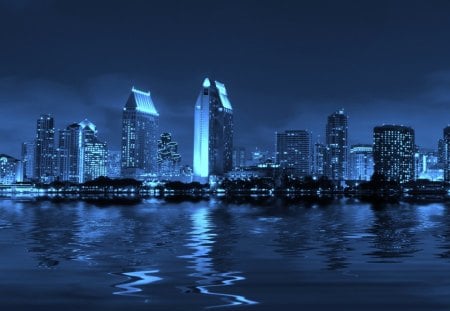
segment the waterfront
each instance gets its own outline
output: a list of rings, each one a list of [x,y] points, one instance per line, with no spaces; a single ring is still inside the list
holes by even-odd
[[[332,308],[340,310],[442,310],[450,308],[450,207],[445,203],[397,204],[373,205],[349,198],[286,205],[282,200],[273,200],[265,204],[227,204],[212,198],[208,201],[175,203],[151,198],[134,205],[104,204],[78,201],[62,202],[5,199],[0,202],[0,306],[6,310],[14,309],[121,310],[127,309],[137,310],[225,308],[243,310],[269,310],[279,306],[285,309],[328,310]]]

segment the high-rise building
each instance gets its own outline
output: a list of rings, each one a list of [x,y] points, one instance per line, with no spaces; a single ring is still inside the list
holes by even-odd
[[[23,169],[20,161],[10,156],[4,154],[0,154],[0,184],[12,184],[16,182],[19,182],[23,180],[22,175]]]
[[[26,142],[22,143],[22,147],[21,154],[23,170],[23,180],[28,181],[29,181],[33,180],[35,172],[34,164],[35,158],[35,140],[31,140]]]
[[[414,167],[415,139],[414,130],[410,127],[394,125],[383,125],[374,128],[374,143],[373,147],[374,167],[374,172],[383,176],[388,180],[402,183],[414,180],[415,171]]]
[[[56,158],[54,142],[55,131],[54,126],[54,120],[52,116],[48,115],[41,115],[37,122],[37,130],[35,144],[35,155],[34,166],[35,172],[34,176],[38,181],[46,183],[53,181],[55,173],[55,158]]]
[[[58,177],[62,181],[68,181],[77,183],[82,181],[82,146],[83,142],[81,126],[77,123],[74,123],[59,131],[58,161],[59,171]]]
[[[443,169],[444,167],[439,161],[438,153],[435,150],[422,148],[417,148],[415,155],[415,179],[427,179],[433,181],[442,181],[444,176]]]
[[[311,174],[312,152],[311,133],[305,130],[290,130],[276,134],[276,163],[289,174],[299,177],[303,177]]]
[[[97,137],[97,130],[94,124],[88,120],[84,120],[79,123],[70,124],[66,129],[60,131],[58,152],[59,156],[59,166],[60,170],[59,177],[62,181],[68,181],[80,183],[94,179],[101,176],[106,176],[107,150],[107,146],[105,142],[100,141]]]
[[[232,169],[233,131],[233,110],[224,84],[217,81],[212,81],[208,78],[205,79],[195,105],[194,123],[194,135],[193,166],[195,179],[204,180],[212,175],[222,175]]]
[[[358,144],[356,145],[352,145],[350,149],[350,159],[349,174],[348,178],[352,180],[361,180],[366,181],[370,180],[372,176],[374,171],[373,150],[373,146],[365,144]]]
[[[123,177],[143,179],[147,176],[155,176],[157,173],[157,138],[159,119],[159,115],[152,100],[150,92],[145,92],[138,90],[133,87],[130,95],[123,109],[122,130],[121,167],[121,174]]]
[[[101,176],[107,176],[107,167],[108,153],[106,141],[105,143],[96,139],[94,140],[85,142],[83,149],[83,182],[95,179]]]
[[[181,157],[178,151],[178,143],[172,140],[172,135],[169,133],[162,133],[158,142],[158,168],[159,176],[166,177],[174,177],[180,175],[180,169]]]
[[[328,116],[328,121],[326,127],[326,155],[324,173],[329,179],[336,181],[341,181],[347,178],[348,152],[348,116],[345,114],[343,108]]]
[[[246,149],[243,147],[234,147],[233,150],[232,160],[233,164],[232,166],[233,168],[242,167],[246,165],[246,159],[247,161],[246,153]]]
[[[121,152],[116,150],[108,150],[107,172],[107,174],[108,178],[120,178],[121,176],[121,166],[120,168],[121,163],[120,160],[121,156]]]
[[[316,142],[314,145],[313,154],[313,174],[317,177],[323,176],[324,174],[325,157],[326,153],[326,146],[320,142]]]
[[[439,139],[438,142],[438,152],[437,150],[438,162],[440,164],[445,164],[446,160],[446,149],[444,139]]]
[[[450,126],[448,126],[444,128],[443,133],[443,137],[444,149],[443,154],[445,158],[444,159],[444,180],[446,181],[450,181],[450,131]]]

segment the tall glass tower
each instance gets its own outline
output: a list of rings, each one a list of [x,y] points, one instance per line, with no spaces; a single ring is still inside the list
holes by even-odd
[[[157,136],[159,119],[159,115],[151,98],[150,92],[145,92],[138,90],[133,87],[130,95],[123,109],[122,130],[121,167],[121,173],[122,177],[143,179],[147,176],[155,176],[157,173],[157,159],[158,155]]]
[[[35,155],[34,166],[35,172],[34,176],[38,181],[46,183],[53,181],[55,174],[54,168],[55,166],[55,155],[54,136],[55,138],[54,120],[51,115],[41,115],[37,122],[37,127],[35,145]]]
[[[289,131],[281,132],[276,134],[276,161],[287,173],[297,177],[304,177],[311,174],[312,154],[312,150],[311,133],[306,130],[287,130]]]
[[[97,130],[95,125],[91,122],[85,119],[79,123],[70,124],[66,129],[60,131],[59,138],[59,149],[58,147],[59,159],[60,179],[64,181],[79,182],[79,183],[94,179],[101,176],[106,176],[107,152],[107,143],[100,141],[97,137]]]
[[[208,78],[205,79],[195,105],[193,166],[195,178],[203,181],[212,175],[222,175],[232,169],[233,135],[233,110],[230,102],[228,98],[227,91],[224,84],[217,81],[212,81]]]
[[[414,180],[415,170],[414,168],[415,164],[414,158],[415,150],[415,139],[414,130],[410,127],[394,125],[384,125],[375,127],[373,133],[374,142],[373,149],[374,167],[375,173],[382,175],[388,180],[402,183]]]
[[[329,179],[336,181],[341,181],[347,178],[348,152],[348,118],[343,109],[341,109],[328,116],[328,121],[326,127],[326,156],[324,173]]]

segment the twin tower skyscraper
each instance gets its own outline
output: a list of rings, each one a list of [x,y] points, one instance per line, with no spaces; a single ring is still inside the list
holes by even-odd
[[[207,77],[203,82],[202,87],[194,108],[194,133],[193,166],[194,179],[205,183],[211,175],[222,175],[232,169],[233,131],[233,110],[224,84],[217,81],[212,81]],[[142,179],[158,176],[157,156],[158,150],[157,140],[159,128],[159,115],[151,98],[150,92],[144,92],[133,88],[123,110],[122,127],[121,172],[122,177]]]

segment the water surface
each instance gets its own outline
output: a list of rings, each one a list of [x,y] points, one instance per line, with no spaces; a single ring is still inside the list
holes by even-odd
[[[442,203],[400,204],[377,206],[351,199],[342,199],[324,204],[286,204],[281,201],[273,200],[264,204],[227,204],[217,200],[175,203],[149,199],[135,205],[99,205],[83,202],[56,202],[29,200],[0,200],[0,307],[4,310],[164,310],[203,310],[207,309],[238,310],[270,310],[281,307],[286,310],[449,310],[450,303],[450,207]]]

